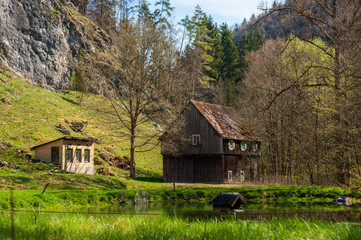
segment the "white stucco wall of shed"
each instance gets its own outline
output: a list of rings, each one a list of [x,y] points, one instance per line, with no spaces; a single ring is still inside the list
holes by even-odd
[[[74,173],[80,173],[92,175],[95,174],[94,163],[94,143],[87,143],[83,141],[73,140],[59,139],[58,141],[52,142],[35,148],[35,159],[39,160],[44,163],[51,163],[51,147],[59,147],[59,164],[64,171]],[[66,149],[72,149],[73,155],[72,157],[73,161],[71,162],[66,162]],[[76,162],[75,159],[76,149],[81,150],[81,162]],[[84,162],[84,150],[89,150],[89,163]]]
[[[51,164],[51,148],[54,147],[59,147],[59,160],[61,160],[61,156],[63,155],[62,149],[63,143],[62,145],[63,140],[61,138],[60,140],[38,147],[35,150],[35,157],[33,157],[37,160],[40,160],[40,162],[47,163]]]

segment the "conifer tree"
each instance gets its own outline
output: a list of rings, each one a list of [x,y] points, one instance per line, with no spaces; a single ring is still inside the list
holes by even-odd
[[[220,81],[220,71],[221,71],[220,67],[222,63],[222,54],[221,39],[220,32],[217,26],[213,21],[212,16],[208,16],[208,21],[206,25],[207,33],[204,37],[204,41],[208,44],[209,48],[207,49],[206,54],[211,57],[211,61],[208,64],[204,69],[205,73],[209,78],[211,80],[218,82]]]
[[[227,105],[232,105],[235,93],[235,85],[241,82],[241,78],[240,63],[240,59],[237,48],[234,43],[232,33],[227,24],[223,23],[221,26],[221,44],[222,54],[221,59],[222,59],[220,67],[220,72],[222,83],[224,86],[225,96],[224,103]]]
[[[235,43],[238,49],[240,60],[241,78],[245,77],[244,76],[244,73],[247,69],[247,63],[245,57],[247,52],[257,51],[264,44],[265,40],[265,32],[263,28],[252,28],[247,32],[245,32],[239,37],[235,40]]]
[[[233,40],[233,36],[231,30],[229,29],[227,24],[223,23],[221,26],[221,39],[222,55],[221,74],[221,78],[230,80],[232,82],[237,83],[241,80],[240,75],[240,60],[237,48],[234,43]]]

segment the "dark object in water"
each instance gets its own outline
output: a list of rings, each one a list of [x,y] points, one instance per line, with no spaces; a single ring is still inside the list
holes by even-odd
[[[333,202],[333,204],[340,205],[344,205],[348,206],[352,205],[352,198],[350,197],[334,197]]]
[[[215,210],[217,209],[225,211],[227,210],[231,210],[242,209],[241,206],[242,205],[246,205],[246,201],[243,198],[239,193],[221,193],[210,202],[208,203],[213,205],[213,209]]]

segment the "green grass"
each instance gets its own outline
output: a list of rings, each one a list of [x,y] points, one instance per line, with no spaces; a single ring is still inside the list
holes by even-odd
[[[122,188],[117,190],[67,190],[57,191],[49,190],[42,194],[40,190],[17,191],[13,191],[13,196],[14,208],[18,210],[23,210],[37,208],[44,210],[69,209],[73,209],[81,207],[107,206],[111,205],[124,204],[121,200],[123,193]],[[0,191],[0,208],[5,211],[10,209],[10,191]],[[126,194],[128,198],[130,193]]]
[[[97,175],[72,174],[68,173],[56,174],[30,173],[9,173],[5,172],[1,174],[0,185],[0,189],[6,189],[27,190],[42,190],[48,182],[50,184],[48,189],[53,190],[86,190],[109,189],[117,189],[125,187],[125,179],[121,180],[117,177]]]
[[[122,156],[129,155],[128,146],[128,140],[120,137],[119,130],[123,128],[118,124],[109,124],[117,120],[103,113],[109,105],[106,99],[99,95],[85,95],[80,106],[81,93],[73,91],[59,92],[44,89],[28,83],[20,79],[12,77],[10,78],[6,72],[0,72],[0,78],[4,79],[6,83],[0,82],[0,98],[5,97],[11,101],[13,105],[6,105],[0,101],[0,142],[6,142],[15,146],[5,151],[0,150],[0,160],[10,161],[20,166],[30,163],[24,159],[15,159],[15,149],[23,149],[29,151],[31,147],[40,144],[65,136],[54,128],[60,123],[70,129],[65,122],[65,119],[69,121],[87,121],[88,125],[85,129],[86,134],[84,135],[71,131],[71,136],[86,137],[94,137],[100,139],[101,143],[95,145],[95,149],[101,150],[107,148],[114,150],[117,155]],[[162,173],[162,160],[159,146],[153,150],[148,152],[136,153],[136,170],[138,176],[161,177]],[[151,125],[145,125],[139,129],[144,132],[149,132],[153,131]],[[118,173],[118,175],[127,176],[129,171],[115,169]],[[8,169],[0,169],[0,173]]]
[[[126,239],[252,239],[256,240],[305,239],[343,239],[347,240],[358,239],[361,235],[361,227],[347,223],[333,223],[313,220],[307,221],[300,219],[279,220],[277,219],[265,222],[239,221],[230,219],[226,220],[190,220],[177,218],[161,217],[132,217],[112,215],[55,214],[38,214],[16,214],[14,223],[16,239]],[[2,214],[0,218],[0,239],[11,239],[11,227],[10,214]]]

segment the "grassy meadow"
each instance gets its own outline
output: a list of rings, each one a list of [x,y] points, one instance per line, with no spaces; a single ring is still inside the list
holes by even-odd
[[[104,114],[110,107],[109,103],[103,96],[89,94],[82,97],[82,93],[74,91],[57,91],[53,89],[44,89],[13,76],[5,72],[0,72],[0,98],[6,98],[12,103],[10,106],[0,101],[0,142],[10,143],[13,147],[6,150],[0,149],[0,159],[11,162],[20,167],[23,172],[30,172],[45,171],[49,169],[41,164],[32,164],[24,159],[16,158],[16,149],[30,151],[31,147],[65,136],[65,135],[56,130],[56,126],[60,124],[68,128],[71,132],[71,136],[82,137],[93,137],[99,139],[99,143],[94,145],[97,152],[107,150],[123,157],[129,155],[128,150],[128,139],[120,137],[120,130],[124,130],[114,117],[109,114]],[[155,150],[136,153],[137,175],[140,177],[161,177],[162,165],[160,152],[160,148],[156,146]],[[83,134],[72,131],[67,125],[67,121],[85,121],[88,123],[85,128]],[[140,131],[147,133],[154,131],[151,125],[140,126]],[[114,169],[119,176],[127,176],[129,172],[119,169]],[[4,167],[0,168],[0,175],[5,172],[12,172]]]
[[[361,230],[360,226],[347,223],[334,223],[314,220],[308,221],[299,218],[286,220],[278,219],[258,222],[229,219],[223,220],[207,219],[192,220],[181,218],[172,218],[164,216],[152,217],[138,217],[114,215],[70,214],[47,214],[34,212],[36,214],[16,214],[14,218],[14,231],[16,239],[35,239],[39,240],[46,239],[59,239],[63,240],[68,239],[138,239],[230,239],[275,240],[286,239],[290,240],[295,239],[343,239],[347,240],[360,239],[361,234]],[[11,217],[10,214],[3,214],[0,219],[0,239],[12,239]]]

